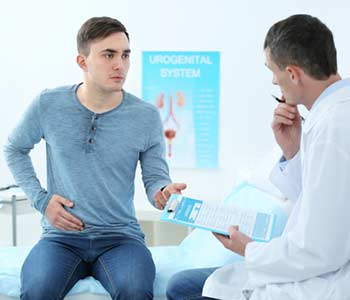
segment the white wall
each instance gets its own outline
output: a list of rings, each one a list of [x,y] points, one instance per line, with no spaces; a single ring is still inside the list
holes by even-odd
[[[1,93],[0,112],[0,147],[3,145],[9,132],[33,97],[44,88],[79,82],[82,78],[80,70],[75,63],[75,41],[76,33],[82,23],[89,17],[106,15],[120,19],[126,26],[131,36],[132,64],[125,89],[140,96],[141,92],[141,50],[173,50],[196,51],[213,50],[221,52],[220,144],[219,158],[220,166],[215,170],[170,170],[174,180],[188,182],[188,194],[209,199],[223,199],[229,192],[239,176],[254,168],[271,149],[274,143],[270,128],[270,121],[275,104],[270,95],[271,91],[278,94],[278,88],[271,86],[271,73],[265,68],[262,46],[266,32],[273,23],[294,13],[308,13],[317,16],[333,30],[338,51],[339,71],[344,76],[348,76],[350,69],[350,44],[348,38],[347,22],[350,6],[346,0],[322,1],[312,0],[284,1],[182,0],[174,1],[150,0],[146,1],[138,0],[119,1],[115,0],[66,0],[54,1],[34,0],[30,1],[0,1],[1,72],[0,89]],[[45,182],[45,147],[41,145],[33,154],[38,176]],[[0,185],[12,182],[11,176],[1,154],[0,159]],[[0,240],[6,238],[9,225],[6,218],[0,215]],[[145,198],[139,176],[137,180],[136,196],[138,200]]]

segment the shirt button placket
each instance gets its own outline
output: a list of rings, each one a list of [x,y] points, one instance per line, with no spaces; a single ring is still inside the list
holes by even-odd
[[[93,150],[93,144],[95,144],[95,136],[97,129],[96,120],[98,119],[98,115],[94,114],[91,119],[91,123],[92,123],[90,128],[89,135],[87,143],[88,143],[87,148],[88,148],[88,152],[92,152]]]

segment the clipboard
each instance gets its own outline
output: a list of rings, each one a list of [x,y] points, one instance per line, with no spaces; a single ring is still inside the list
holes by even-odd
[[[235,225],[239,226],[239,231],[247,235],[256,241],[267,242],[271,240],[271,236],[275,222],[275,215],[250,209],[245,209],[231,204],[219,203],[215,203],[187,197],[182,195],[173,194],[169,199],[167,204],[159,220],[189,226],[195,228],[199,228],[219,233],[224,235],[228,235],[228,229],[231,225]]]

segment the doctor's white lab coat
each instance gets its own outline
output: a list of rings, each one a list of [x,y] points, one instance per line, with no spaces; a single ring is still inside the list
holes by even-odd
[[[350,299],[350,80],[349,84],[316,101],[303,125],[300,151],[287,165],[283,172],[277,165],[271,175],[272,182],[290,199],[296,201],[282,236],[274,239],[268,243],[252,242],[248,244],[244,263],[226,266],[215,271],[206,281],[202,295],[225,300],[247,299],[254,300],[285,300],[294,299],[307,300],[318,299],[345,300]]]

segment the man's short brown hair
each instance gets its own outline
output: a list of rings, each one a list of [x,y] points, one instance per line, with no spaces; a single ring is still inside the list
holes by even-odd
[[[125,27],[121,22],[116,19],[108,17],[94,17],[87,20],[81,27],[77,35],[77,43],[78,53],[85,54],[83,55],[88,55],[90,51],[90,43],[97,40],[105,38],[114,33],[122,32],[126,35],[129,41],[129,35]]]

